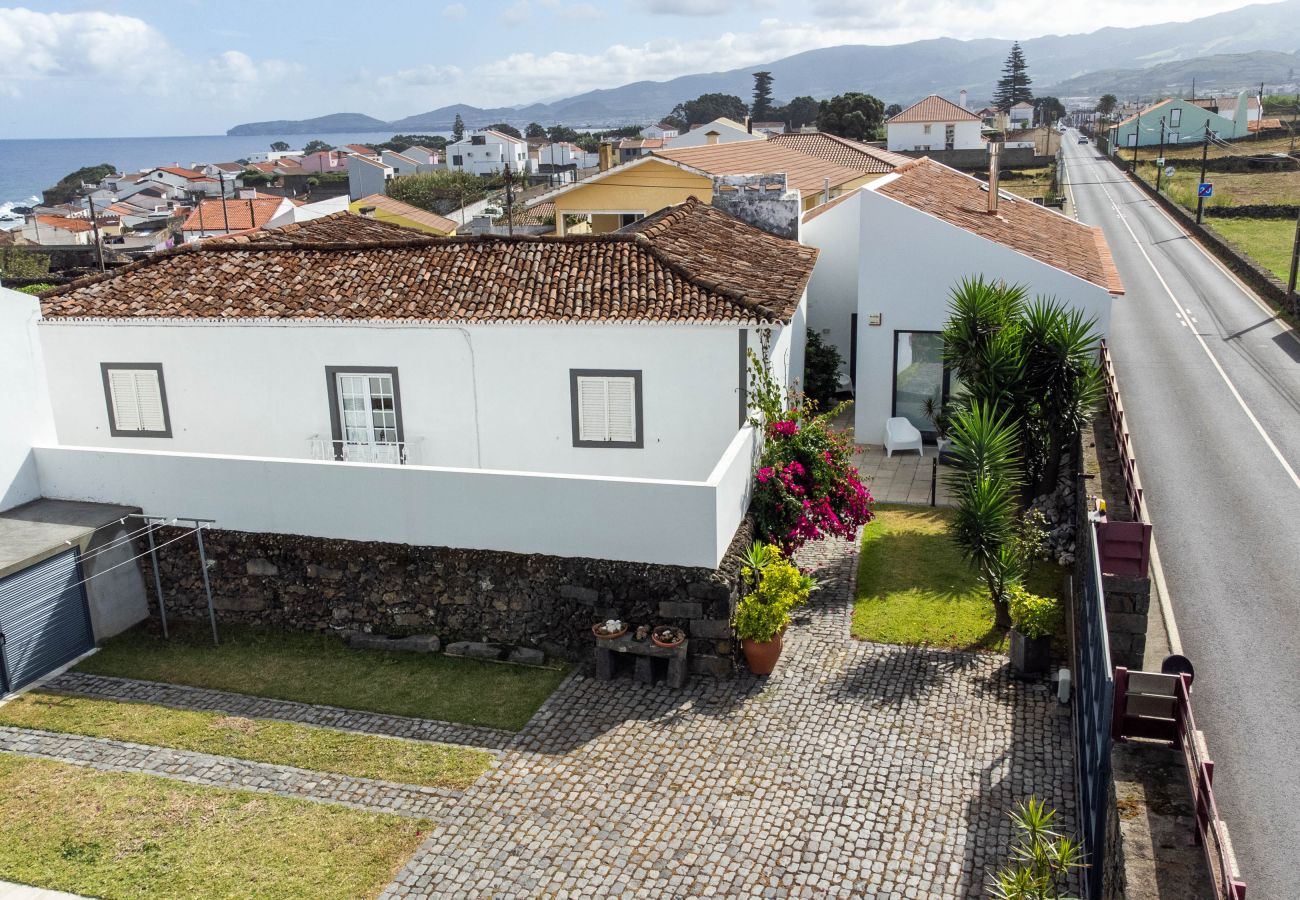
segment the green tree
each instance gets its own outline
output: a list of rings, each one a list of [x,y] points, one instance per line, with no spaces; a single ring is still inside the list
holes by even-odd
[[[420,208],[443,215],[486,197],[493,184],[491,179],[460,171],[436,171],[396,177],[390,180],[387,189],[388,196]]]
[[[452,132],[454,141],[458,142],[464,138],[465,126],[461,115],[457,113],[454,119]]]
[[[444,150],[448,142],[444,136],[412,134],[399,134],[394,136],[388,141],[373,145],[374,150],[381,151],[386,149],[401,152],[413,146],[418,145],[440,151]]]
[[[832,407],[839,385],[840,368],[843,362],[842,356],[835,346],[824,342],[818,332],[808,328],[806,337],[803,388],[805,395],[813,400],[819,409],[828,409]]]
[[[564,125],[557,124],[550,127],[545,134],[552,143],[569,142],[577,143],[580,140],[581,134],[571,127]]]
[[[678,104],[669,115],[672,119],[687,127],[712,121],[719,118],[728,118],[738,121],[743,119],[747,113],[747,107],[742,99],[734,95],[719,93],[706,93],[693,100],[689,100]]]
[[[753,92],[753,100],[750,106],[750,115],[754,120],[769,121],[773,113],[772,92],[773,77],[770,71],[760,71],[753,74],[754,83]]]
[[[903,108],[899,103],[891,103],[884,109],[884,116],[886,120],[902,112]]]
[[[275,182],[275,176],[257,169],[250,168],[243,171],[239,177],[244,186],[251,187],[265,186]]]
[[[1036,98],[1033,102],[1035,109],[1035,123],[1042,125],[1051,124],[1066,116],[1066,109],[1059,99],[1055,97],[1048,96]]]
[[[547,137],[547,131],[540,123],[533,122],[528,124],[525,130],[525,137],[532,139],[541,139]]]
[[[523,136],[519,129],[507,123],[498,123],[488,126],[491,129],[515,138],[522,138]]]
[[[47,205],[56,205],[69,202],[82,194],[82,184],[96,184],[117,171],[113,164],[104,163],[81,168],[63,177],[54,186],[43,191],[43,202]]]
[[[817,123],[819,130],[835,135],[855,140],[872,140],[883,123],[884,104],[872,95],[856,92],[850,92],[821,102]]]
[[[805,96],[794,97],[790,102],[775,112],[775,117],[785,122],[793,131],[816,123],[820,112],[820,103],[810,96]]]
[[[270,149],[274,152],[283,152],[288,151],[291,149],[289,144],[284,141],[276,141],[270,144]]]
[[[48,276],[50,267],[50,257],[45,254],[28,251],[15,246],[0,247],[0,274],[13,278],[38,278]]]
[[[303,153],[308,155],[320,152],[325,152],[335,150],[334,146],[318,139],[314,139],[306,143],[303,148]]]
[[[1113,93],[1107,93],[1100,98],[1095,109],[1098,114],[1103,117],[1107,117],[1113,114],[1118,105],[1118,98]]]
[[[1013,44],[1003,68],[1003,73],[997,84],[994,95],[994,106],[1005,111],[1018,103],[1034,100],[1030,86],[1032,81],[1028,73],[1028,67],[1022,50],[1017,40]]]

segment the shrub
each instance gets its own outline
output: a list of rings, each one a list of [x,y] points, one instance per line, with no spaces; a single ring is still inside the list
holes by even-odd
[[[812,577],[800,571],[775,545],[756,542],[750,549],[742,574],[751,591],[738,604],[733,624],[740,638],[762,642],[770,641],[789,624],[791,610],[806,603],[817,584]]]
[[[16,288],[17,291],[29,294],[38,295],[43,292],[55,288],[57,285],[50,283],[36,283]]]
[[[821,407],[827,407],[832,404],[839,387],[839,371],[843,361],[842,356],[836,347],[825,343],[816,331],[808,328],[805,348],[804,393]]]
[[[1018,585],[1013,587],[1008,591],[1009,607],[1012,626],[1027,638],[1034,639],[1051,636],[1055,631],[1060,621],[1060,609],[1057,599],[1035,595]]]
[[[996,873],[989,888],[990,896],[998,900],[1055,900],[1062,897],[1072,870],[1084,867],[1083,854],[1078,842],[1061,834],[1053,827],[1056,813],[1036,798],[1032,797],[1011,814],[1017,835],[1010,849],[1011,860]]]
[[[845,438],[832,432],[828,422],[849,404],[842,404],[819,416],[815,402],[792,394],[789,407],[765,362],[751,351],[751,400],[758,410],[751,423],[764,429],[764,443],[757,470],[750,508],[758,537],[789,554],[808,541],[832,535],[853,539],[858,529],[872,519],[871,505],[874,501],[851,462],[852,446]]]

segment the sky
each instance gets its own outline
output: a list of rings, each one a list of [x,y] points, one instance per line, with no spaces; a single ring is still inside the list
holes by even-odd
[[[599,88],[758,64],[813,48],[852,43],[891,44],[936,37],[1017,39],[1191,19],[1243,6],[1242,0],[1090,0],[1086,3],[1055,0],[543,0],[371,0],[367,2],[243,0],[97,0],[71,0],[0,7],[0,138],[219,134],[240,122],[305,118],[335,112],[359,112],[390,120],[459,102],[480,106],[508,106],[564,97]]]

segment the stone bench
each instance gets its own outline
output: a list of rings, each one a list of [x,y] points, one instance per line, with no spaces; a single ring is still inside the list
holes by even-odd
[[[648,637],[642,641],[638,641],[630,632],[618,638],[609,639],[595,638],[594,652],[597,678],[601,680],[611,680],[615,677],[616,663],[615,653],[634,657],[634,679],[642,684],[654,684],[654,660],[662,659],[667,661],[666,683],[673,688],[681,688],[685,686],[688,674],[688,654],[689,638],[674,648],[664,648],[657,645]]]

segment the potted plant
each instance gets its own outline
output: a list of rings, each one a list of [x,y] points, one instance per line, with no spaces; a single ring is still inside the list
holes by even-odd
[[[1018,675],[1028,677],[1046,673],[1050,665],[1052,636],[1056,629],[1061,615],[1057,599],[1033,594],[1018,585],[1009,590],[1009,608],[1012,625],[1010,633],[1010,654],[1013,671]]]
[[[620,637],[627,632],[627,624],[617,619],[610,619],[603,622],[593,624],[592,631],[595,636],[600,639],[611,640]]]
[[[812,577],[803,573],[774,545],[758,542],[750,548],[742,573],[751,590],[738,604],[734,619],[734,624],[749,666],[753,674],[766,675],[772,673],[782,648],[784,632],[790,621],[790,610],[805,603],[817,584]]]
[[[931,423],[936,436],[937,451],[941,456],[947,445],[951,442],[948,436],[948,426],[950,414],[950,409],[948,404],[940,402],[939,398],[935,396],[929,396],[924,399],[922,406],[922,412]]]
[[[666,625],[655,626],[651,633],[651,637],[654,644],[662,648],[671,649],[677,647],[684,641],[686,636],[684,630],[676,626]]]

